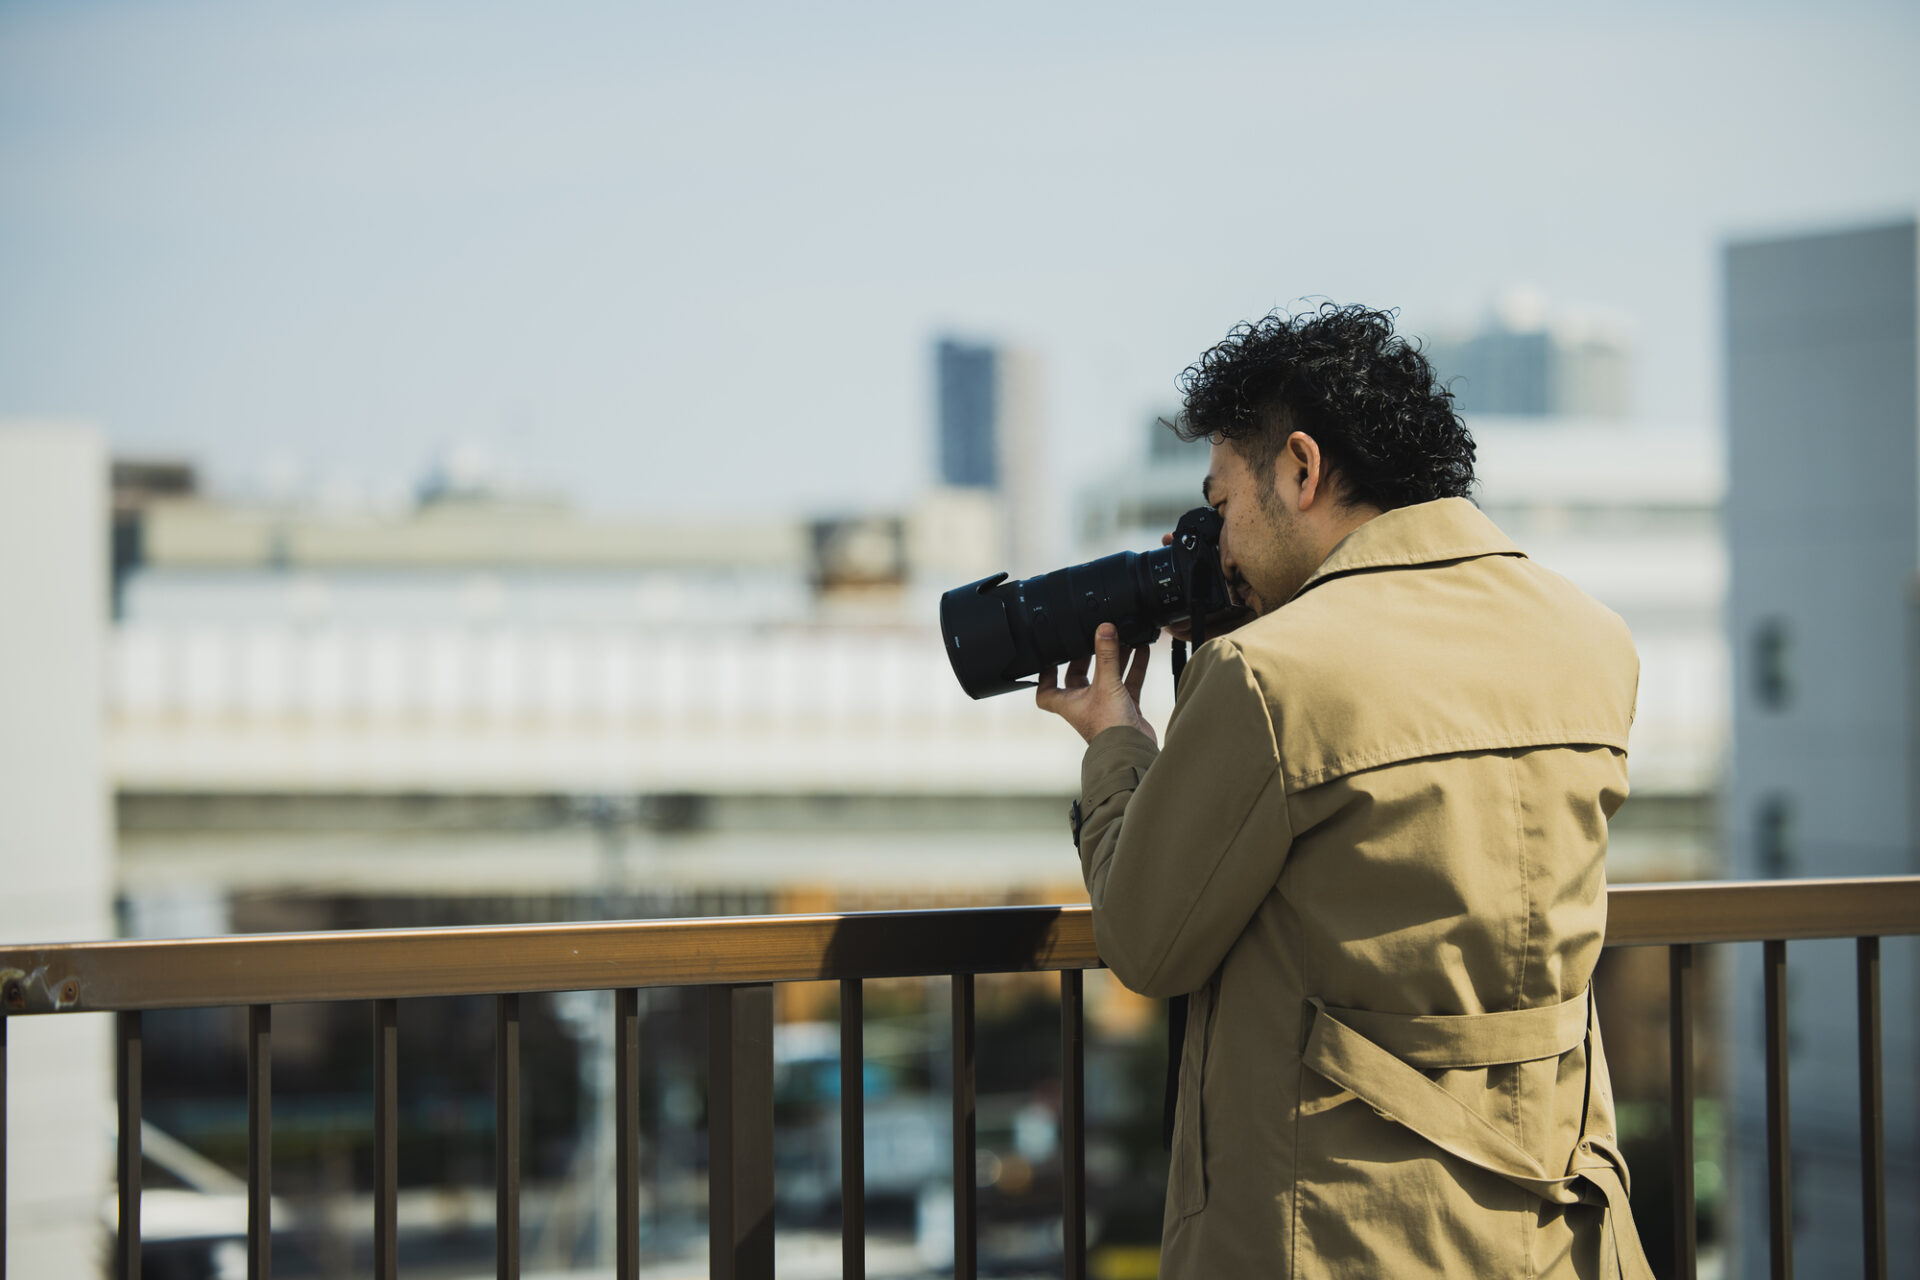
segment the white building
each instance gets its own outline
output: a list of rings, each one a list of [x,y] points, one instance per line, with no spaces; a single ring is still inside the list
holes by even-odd
[[[0,936],[17,943],[112,937],[112,835],[104,755],[101,676],[107,629],[107,461],[99,433],[80,427],[0,424],[0,712]],[[99,1207],[112,1162],[111,1022],[101,1015],[7,1019],[0,1029],[7,1042],[6,1241],[8,1275],[61,1279],[96,1274],[89,1262],[102,1251]]]
[[[685,894],[827,890],[878,906],[932,894],[1072,894],[1078,881],[1063,813],[1077,781],[1078,739],[1022,697],[971,703],[953,680],[935,625],[938,590],[989,572],[996,510],[989,496],[945,489],[902,519],[828,538],[800,523],[655,525],[584,520],[552,505],[466,501],[375,518],[165,500],[145,512],[145,562],[127,576],[108,659],[109,767],[120,810],[120,874],[138,926],[221,927],[221,904],[238,889],[339,889],[421,895],[597,891],[611,879]],[[890,572],[871,555],[823,574],[811,555],[826,547],[839,562],[881,532],[913,562]]]

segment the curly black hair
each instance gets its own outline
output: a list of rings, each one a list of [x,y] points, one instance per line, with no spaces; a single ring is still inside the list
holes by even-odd
[[[1240,324],[1184,371],[1178,380],[1185,411],[1171,427],[1184,440],[1233,441],[1256,470],[1268,472],[1290,432],[1302,431],[1314,438],[1338,483],[1336,490],[1344,507],[1368,504],[1387,510],[1443,497],[1466,496],[1474,480],[1475,443],[1419,346],[1393,333],[1394,312],[1328,302],[1297,314],[1276,311],[1259,320]]]

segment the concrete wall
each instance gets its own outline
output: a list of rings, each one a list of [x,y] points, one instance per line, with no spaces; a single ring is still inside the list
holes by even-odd
[[[1724,820],[1730,873],[1741,878],[1887,875],[1920,873],[1913,805],[1916,772],[1913,595],[1920,557],[1920,328],[1917,324],[1916,225],[1911,221],[1891,226],[1734,245],[1726,253],[1730,483],[1726,517],[1729,545],[1728,637],[1734,664],[1734,749]],[[1790,945],[1791,1106],[1797,1266],[1806,1274],[1853,1273],[1861,1259],[1853,945],[1837,942]],[[1883,959],[1889,1222],[1893,1275],[1920,1274],[1920,1098],[1915,941],[1888,940]],[[1748,946],[1733,967],[1731,1159],[1737,1206],[1738,1275],[1764,1276],[1768,1265],[1762,990],[1758,946]]]
[[[102,673],[107,612],[107,458],[100,436],[83,428],[0,425],[0,879],[0,936],[12,943],[109,937],[113,934],[111,835],[103,753]],[[8,1020],[7,1274],[50,1280],[97,1275],[101,1241],[100,1209],[111,1187],[111,1021],[102,1014]]]

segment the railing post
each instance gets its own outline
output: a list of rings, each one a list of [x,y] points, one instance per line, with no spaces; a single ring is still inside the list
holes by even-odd
[[[864,1006],[862,981],[856,978],[840,981],[840,1098],[842,1238],[842,1280],[865,1280],[864,1059]]]
[[[1669,998],[1670,1100],[1670,1125],[1673,1142],[1674,1273],[1677,1280],[1693,1280],[1697,1274],[1697,1250],[1693,1134],[1695,1091],[1693,1052],[1694,947],[1690,944],[1676,944],[1669,948],[1670,986]]]
[[[374,1141],[375,1178],[373,1260],[375,1280],[397,1280],[397,1004],[392,998],[373,1001],[375,1074],[374,1083]]]
[[[142,1033],[140,1012],[120,1012],[115,1015],[118,1122],[117,1159],[118,1189],[118,1229],[115,1252],[115,1273],[117,1280],[139,1280],[141,1269],[140,1222],[142,1155],[141,1129],[142,1121]]]
[[[1872,936],[1857,939],[1857,969],[1859,1028],[1860,1117],[1862,1140],[1861,1162],[1865,1275],[1871,1280],[1885,1280],[1888,1269],[1886,1232],[1885,1154],[1880,1015],[1880,938]]]
[[[8,1020],[4,1014],[0,1014],[0,1280],[5,1280],[6,1270],[7,1238],[6,1224],[7,1214],[7,1189],[6,1178],[8,1155],[7,1110],[8,1105],[7,1084],[7,1050]]]
[[[1080,969],[1066,969],[1060,973],[1062,1058],[1060,1143],[1063,1179],[1064,1280],[1086,1280],[1086,1226],[1084,1072],[1084,975]]]
[[[271,1005],[257,1004],[248,1008],[248,1236],[247,1251],[249,1280],[269,1280],[271,1273]]]
[[[1786,941],[1770,940],[1763,942],[1769,1202],[1770,1274],[1774,1280],[1791,1280],[1793,1267],[1792,1246],[1792,1207],[1790,1169],[1789,1058]]]
[[[771,984],[758,983],[709,987],[709,1193],[710,1275],[713,1280],[771,1280],[773,1273],[773,1021]]]
[[[977,1225],[975,1068],[976,1062],[975,980],[973,974],[965,973],[952,976],[952,1066],[954,1225],[955,1280],[975,1280],[977,1273]]]
[[[637,1280],[639,1273],[639,1220],[638,1211],[639,1153],[639,989],[623,988],[615,990],[615,1032],[616,1226],[616,1280]]]
[[[520,1269],[521,1084],[519,995],[508,992],[495,997],[496,1026],[495,1051],[496,1280],[518,1280]]]

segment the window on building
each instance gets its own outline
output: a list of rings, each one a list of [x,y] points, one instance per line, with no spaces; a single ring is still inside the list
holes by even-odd
[[[1790,797],[1777,793],[1768,796],[1761,801],[1756,814],[1756,861],[1760,874],[1767,878],[1785,878],[1792,874],[1794,861],[1792,845],[1793,806]]]
[[[1753,656],[1756,693],[1762,706],[1769,710],[1782,710],[1787,706],[1792,692],[1788,667],[1789,636],[1785,620],[1778,618],[1768,618],[1755,628]]]

